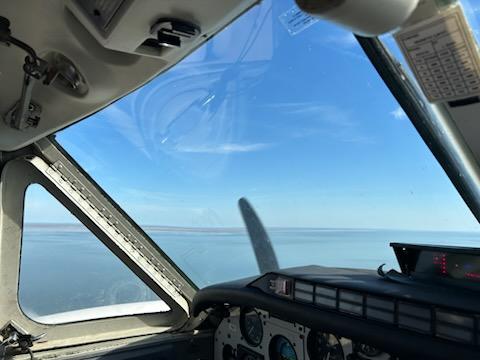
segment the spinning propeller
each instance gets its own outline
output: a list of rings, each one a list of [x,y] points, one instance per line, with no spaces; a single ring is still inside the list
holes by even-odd
[[[247,229],[256,258],[259,269],[262,274],[269,272],[275,271],[279,269],[278,261],[276,255],[269,237],[260,219],[246,198],[240,198],[238,204],[244,222]]]

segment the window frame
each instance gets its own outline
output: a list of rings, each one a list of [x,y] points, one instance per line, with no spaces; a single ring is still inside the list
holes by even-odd
[[[129,311],[125,311],[125,314],[117,315],[98,316],[93,318],[77,319],[66,321],[61,320],[57,321],[55,317],[59,315],[67,314],[71,312],[99,309],[103,309],[113,307],[127,306],[129,309],[137,304],[141,304],[144,302],[139,302],[105,305],[97,307],[89,307],[67,311],[62,311],[45,315],[33,316],[23,309],[20,297],[18,299],[19,306],[22,312],[33,321],[41,324],[50,325],[57,325],[102,319],[139,315],[165,313],[170,310],[158,312],[159,311],[146,311],[144,312],[140,311],[132,313]],[[20,290],[22,279],[22,263],[24,255],[24,231],[26,223],[25,222],[25,209],[27,208],[28,198],[28,192],[31,186],[37,186],[44,192],[50,196],[53,200],[57,201],[58,205],[62,207],[64,211],[69,212],[69,210],[58,201],[56,197],[41,184],[36,182],[28,185],[25,192],[23,212],[24,216],[22,226],[22,235],[20,251],[20,262],[18,288],[18,292],[20,295]],[[83,225],[77,217],[71,214],[73,218],[81,224],[85,230],[89,232],[89,235],[95,237],[95,240],[101,242],[90,230]],[[45,318],[51,318],[55,319],[54,321],[41,321]],[[157,300],[149,300],[146,302],[153,302]],[[165,303],[160,297],[158,300]],[[126,266],[123,262],[122,265]]]
[[[34,163],[35,161],[49,165],[40,157],[32,154],[13,159],[5,163],[2,170],[0,185],[0,288],[2,292],[0,299],[0,324],[2,328],[8,324],[13,324],[23,332],[34,335],[46,333],[46,341],[34,344],[34,350],[40,350],[49,349],[60,346],[69,346],[150,334],[160,333],[180,327],[188,320],[188,313],[175,299],[171,297],[162,289],[160,284],[156,284],[137,266],[135,269],[125,256],[119,256],[119,251],[112,251],[112,247],[106,235],[100,231],[81,208],[77,205],[52,181]],[[126,265],[150,287],[170,308],[169,312],[132,315],[117,317],[89,320],[55,325],[39,323],[27,316],[21,309],[18,296],[19,288],[23,226],[24,206],[26,191],[31,184],[37,184],[41,186],[47,191],[102,242]],[[43,149],[55,150],[50,147],[54,144],[46,140]]]

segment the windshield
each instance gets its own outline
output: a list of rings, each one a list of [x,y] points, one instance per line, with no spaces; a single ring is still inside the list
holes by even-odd
[[[83,121],[59,133],[57,139],[86,170],[159,245],[198,286],[257,274],[259,269],[237,205],[238,198],[247,197],[267,228],[281,267],[317,264],[331,266],[374,268],[385,262],[391,267],[397,266],[389,242],[417,242],[478,246],[478,223],[359,47],[353,35],[327,23],[310,19],[295,23],[296,9],[292,0],[274,0],[262,2],[180,63],[141,88]]]

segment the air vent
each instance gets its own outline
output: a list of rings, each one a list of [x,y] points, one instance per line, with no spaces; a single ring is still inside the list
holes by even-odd
[[[367,295],[366,302],[366,315],[368,319],[371,319],[385,322],[393,324],[395,317],[395,304],[393,300],[389,300],[377,297]]]
[[[430,308],[420,306],[407,303],[399,302],[398,307],[398,323],[399,327],[417,331],[425,333],[431,333],[431,312]]]
[[[467,343],[473,343],[474,339],[474,326],[475,322],[473,317],[452,313],[442,310],[436,310],[436,335],[443,338],[459,341]]]
[[[337,290],[334,288],[326,287],[317,285],[315,288],[315,304],[321,306],[331,308],[336,308],[336,304]]]
[[[294,299],[297,300],[304,302],[313,303],[314,297],[314,286],[311,284],[303,282],[297,281],[295,283]]]
[[[389,324],[393,327],[405,329],[460,343],[480,346],[480,328],[477,332],[477,323],[480,324],[480,315],[471,315],[459,312],[454,312],[444,309],[404,301],[386,296],[375,295],[323,285],[271,274],[269,280],[268,292],[300,303],[313,304],[323,309],[336,311],[370,320]]]
[[[363,295],[358,293],[343,290],[339,290],[339,310],[344,312],[361,316],[363,315]]]

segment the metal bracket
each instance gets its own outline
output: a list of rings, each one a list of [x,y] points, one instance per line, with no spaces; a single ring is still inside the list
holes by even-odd
[[[23,80],[22,91],[20,99],[5,115],[5,122],[12,128],[23,131],[28,128],[36,128],[40,122],[42,110],[41,106],[32,100],[32,94],[35,84],[43,78],[43,85],[49,85],[54,83],[56,87],[73,95],[79,97],[84,96],[88,91],[88,86],[83,76],[71,61],[64,56],[58,53],[50,53],[48,62],[42,59],[37,60],[35,64],[27,61],[24,67],[25,74]]]
[[[42,109],[40,105],[32,101],[31,100],[31,94],[36,81],[37,80],[27,74],[25,74],[23,84],[21,98],[5,115],[5,122],[14,129],[21,130],[31,127],[37,127],[40,120]]]
[[[16,351],[22,353],[29,353],[31,358],[34,359],[33,353],[30,348],[33,346],[33,343],[38,341],[45,337],[45,333],[35,336],[27,333],[16,326],[12,321],[7,324],[0,331],[0,360],[4,360],[7,352],[7,350]]]
[[[44,78],[48,71],[49,65],[47,61],[37,56],[35,50],[27,44],[11,35],[10,25],[10,21],[6,18],[0,16],[0,42],[8,46],[13,45],[25,51],[28,55],[23,66],[24,75],[22,85],[22,91],[21,96],[17,104],[5,114],[5,120],[8,125],[18,130],[23,130],[29,127],[36,127],[40,119],[41,107],[31,101],[33,88],[36,82]]]

